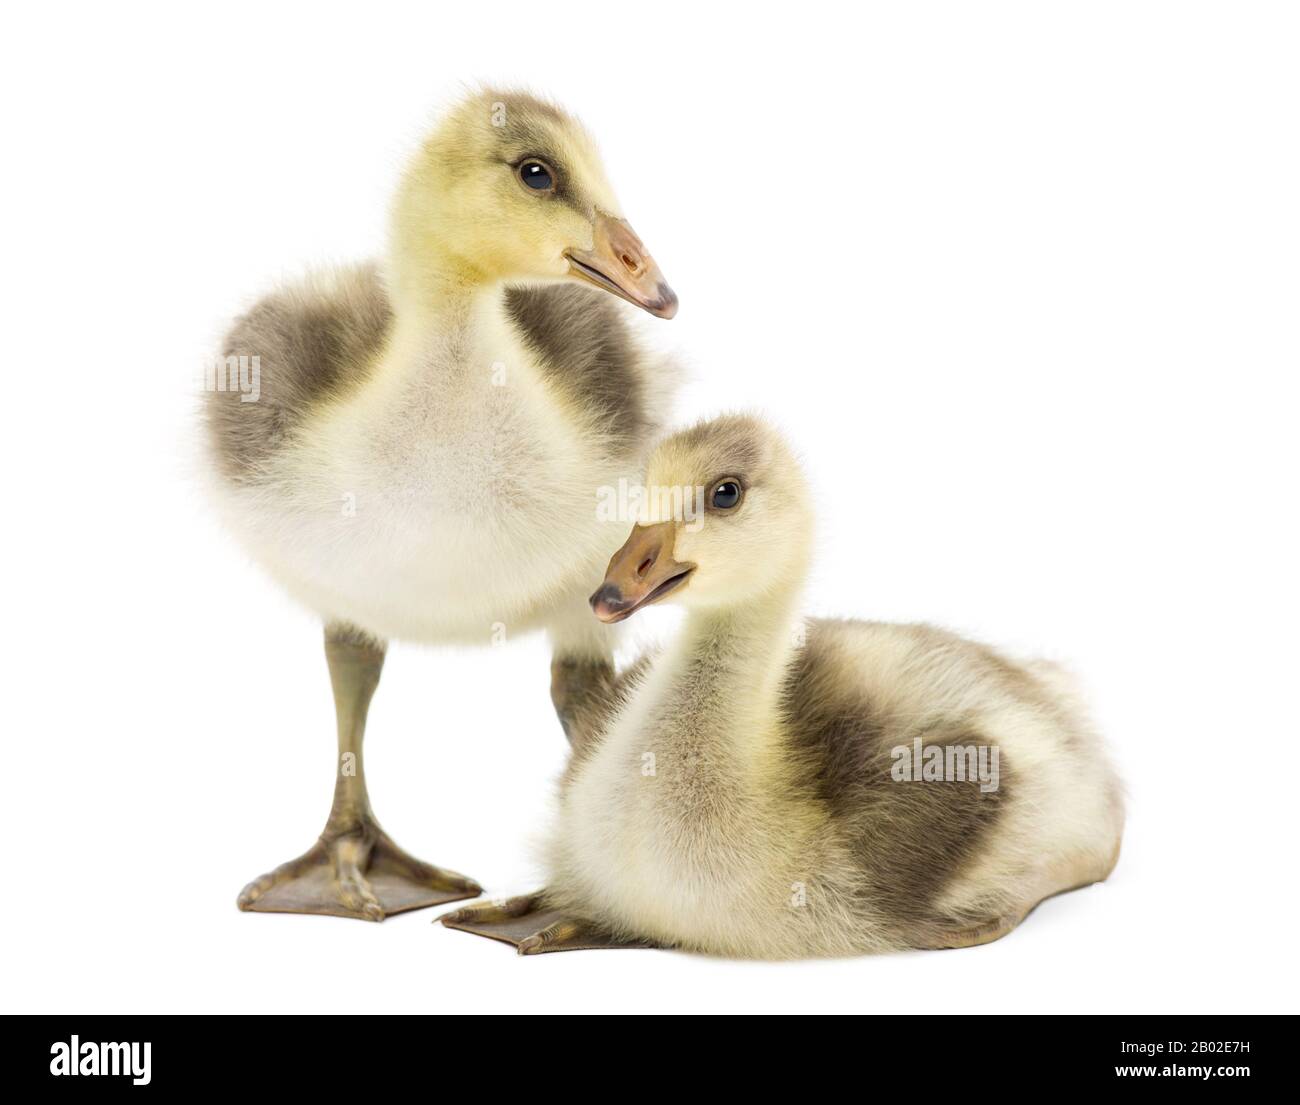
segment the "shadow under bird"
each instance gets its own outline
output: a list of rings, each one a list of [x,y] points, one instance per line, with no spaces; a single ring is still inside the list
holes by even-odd
[[[249,883],[237,900],[243,910],[313,913],[367,919],[480,894],[477,881],[406,854],[382,829],[369,803],[361,752],[367,709],[379,681],[387,641],[490,643],[495,632],[544,629],[553,640],[552,695],[567,730],[581,702],[605,694],[613,681],[611,633],[591,620],[586,597],[609,552],[609,523],[598,520],[596,489],[640,478],[646,450],[663,422],[674,381],[671,361],[652,352],[633,325],[631,306],[671,319],[677,299],[619,207],[591,138],[573,116],[521,91],[484,90],[459,102],[423,143],[404,174],[394,202],[387,255],[382,262],[321,271],[269,293],[233,324],[221,349],[224,359],[256,357],[261,377],[255,402],[237,390],[213,390],[204,399],[217,508],[242,547],[292,596],[321,617],[337,714],[339,770],[327,826],[310,850]]]

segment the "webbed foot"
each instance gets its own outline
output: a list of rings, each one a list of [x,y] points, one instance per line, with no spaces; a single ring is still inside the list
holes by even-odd
[[[249,883],[238,896],[237,906],[244,911],[319,914],[378,921],[391,914],[474,897],[483,893],[478,883],[468,877],[422,862],[402,850],[371,820],[348,832],[328,832],[307,852]]]
[[[544,891],[510,898],[473,904],[442,915],[437,920],[447,927],[511,944],[521,956],[548,952],[610,948],[648,948],[656,946],[648,942],[622,939],[583,922],[568,918],[561,911],[547,906]]]

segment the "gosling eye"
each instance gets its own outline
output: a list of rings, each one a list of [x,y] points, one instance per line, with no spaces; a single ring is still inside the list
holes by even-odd
[[[554,191],[555,183],[553,171],[545,163],[535,158],[531,158],[521,162],[516,171],[519,178],[529,189],[541,192],[549,192]]]
[[[710,497],[710,505],[717,510],[728,511],[734,509],[740,502],[742,495],[742,489],[738,480],[734,478],[726,478],[716,483]]]

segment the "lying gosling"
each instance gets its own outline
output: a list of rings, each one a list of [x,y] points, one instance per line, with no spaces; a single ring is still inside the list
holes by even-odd
[[[651,496],[651,511],[613,558],[591,605],[603,622],[620,621],[654,602],[675,601],[688,609],[684,627],[672,645],[627,673],[604,702],[591,704],[562,787],[546,851],[550,882],[540,894],[459,909],[443,923],[514,943],[521,953],[631,944],[667,946],[730,957],[791,958],[976,945],[1005,936],[1045,897],[1105,879],[1117,861],[1123,825],[1122,790],[1064,672],[1045,662],[1020,663],[982,645],[929,626],[799,618],[797,605],[810,558],[811,496],[791,450],[774,430],[754,417],[727,416],[668,437],[654,452],[647,471],[650,488],[702,488],[703,518],[665,517],[653,507],[682,497]]]

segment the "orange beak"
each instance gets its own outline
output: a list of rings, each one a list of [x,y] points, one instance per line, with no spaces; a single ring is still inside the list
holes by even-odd
[[[658,601],[685,584],[697,565],[675,561],[672,554],[676,530],[676,522],[664,522],[651,525],[637,525],[622,548],[611,558],[603,584],[589,599],[596,616],[603,622],[612,623],[627,619],[638,609]]]
[[[589,250],[568,250],[565,255],[570,265],[570,273],[576,277],[615,294],[658,317],[668,319],[675,315],[678,301],[650,254],[627,222],[599,211],[594,224],[593,247]]]

